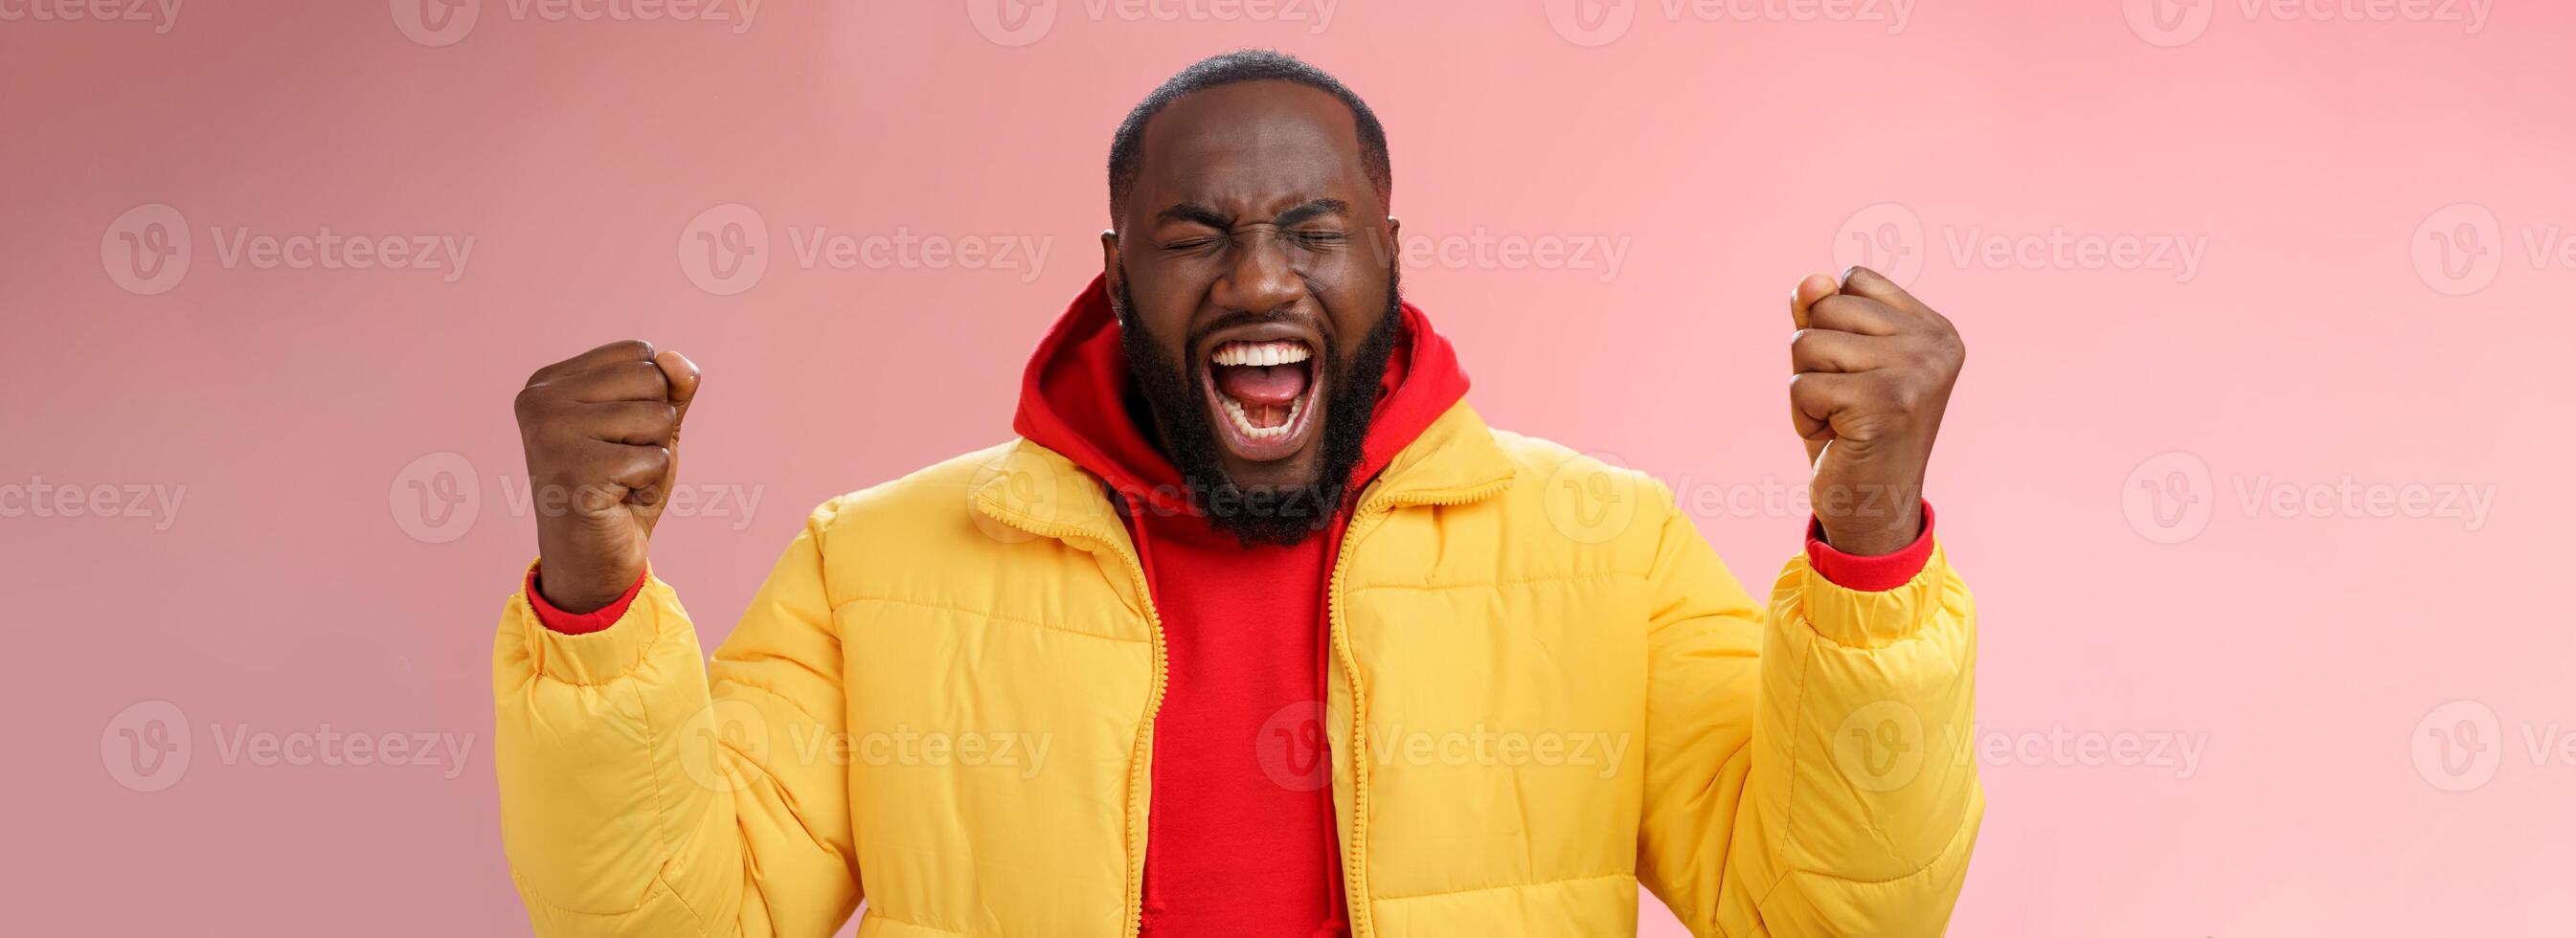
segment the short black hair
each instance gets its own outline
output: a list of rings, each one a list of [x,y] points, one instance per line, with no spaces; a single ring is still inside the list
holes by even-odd
[[[1107,162],[1112,220],[1123,210],[1129,192],[1142,166],[1141,139],[1148,122],[1163,109],[1190,93],[1215,87],[1251,81],[1285,81],[1331,93],[1353,112],[1364,169],[1383,201],[1391,191],[1391,166],[1383,127],[1367,104],[1332,75],[1290,55],[1273,50],[1247,49],[1206,57],[1175,74],[1136,105],[1117,129]]]

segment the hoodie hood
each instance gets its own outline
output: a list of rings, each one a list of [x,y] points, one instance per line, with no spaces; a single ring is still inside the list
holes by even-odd
[[[1022,393],[1013,425],[1015,433],[1063,455],[1100,478],[1121,495],[1169,515],[1196,513],[1183,496],[1183,474],[1160,452],[1129,412],[1130,375],[1104,276],[1096,276],[1065,309],[1041,341],[1025,370]],[[1407,328],[1388,361],[1351,491],[1356,492],[1463,396],[1469,384],[1450,343],[1434,331],[1423,312],[1407,301],[1399,309]]]

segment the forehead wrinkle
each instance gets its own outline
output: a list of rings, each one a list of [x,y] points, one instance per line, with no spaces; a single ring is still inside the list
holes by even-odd
[[[1185,97],[1158,114],[1145,129],[1139,187],[1156,209],[1178,202],[1195,202],[1246,217],[1267,218],[1311,199],[1333,197],[1348,200],[1370,186],[1363,166],[1355,119],[1337,98],[1302,86],[1289,86],[1287,95],[1256,86],[1279,83],[1254,82],[1208,89]]]

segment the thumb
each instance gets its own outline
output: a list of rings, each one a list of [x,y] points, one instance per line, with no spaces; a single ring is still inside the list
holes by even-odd
[[[1793,289],[1790,299],[1790,310],[1794,329],[1808,329],[1811,322],[1810,308],[1816,303],[1839,292],[1839,288],[1832,275],[1821,273],[1811,273],[1802,278]]]
[[[1812,322],[1811,309],[1814,304],[1837,293],[1839,288],[1834,277],[1824,273],[1811,273],[1802,278],[1793,288],[1789,303],[1793,326],[1800,331],[1809,328]],[[1793,420],[1802,436],[1811,468],[1815,466],[1832,438],[1829,425],[1819,420],[1810,421],[1793,399]]]
[[[676,409],[671,445],[676,447],[678,432],[700,383],[701,373],[698,367],[677,350],[665,350],[655,356],[654,361],[664,374],[667,386],[667,399]]]
[[[666,378],[666,400],[674,406],[675,414],[669,438],[664,445],[670,457],[666,460],[660,486],[666,499],[676,486],[679,440],[686,414],[700,383],[701,374],[697,366],[676,350],[663,350],[653,359]]]

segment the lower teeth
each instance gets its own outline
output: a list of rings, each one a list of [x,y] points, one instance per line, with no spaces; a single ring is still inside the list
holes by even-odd
[[[1228,415],[1238,429],[1251,439],[1264,440],[1285,436],[1298,417],[1304,402],[1303,397],[1291,402],[1281,423],[1271,427],[1259,427],[1252,424],[1249,415],[1243,405],[1231,398],[1219,396]]]

